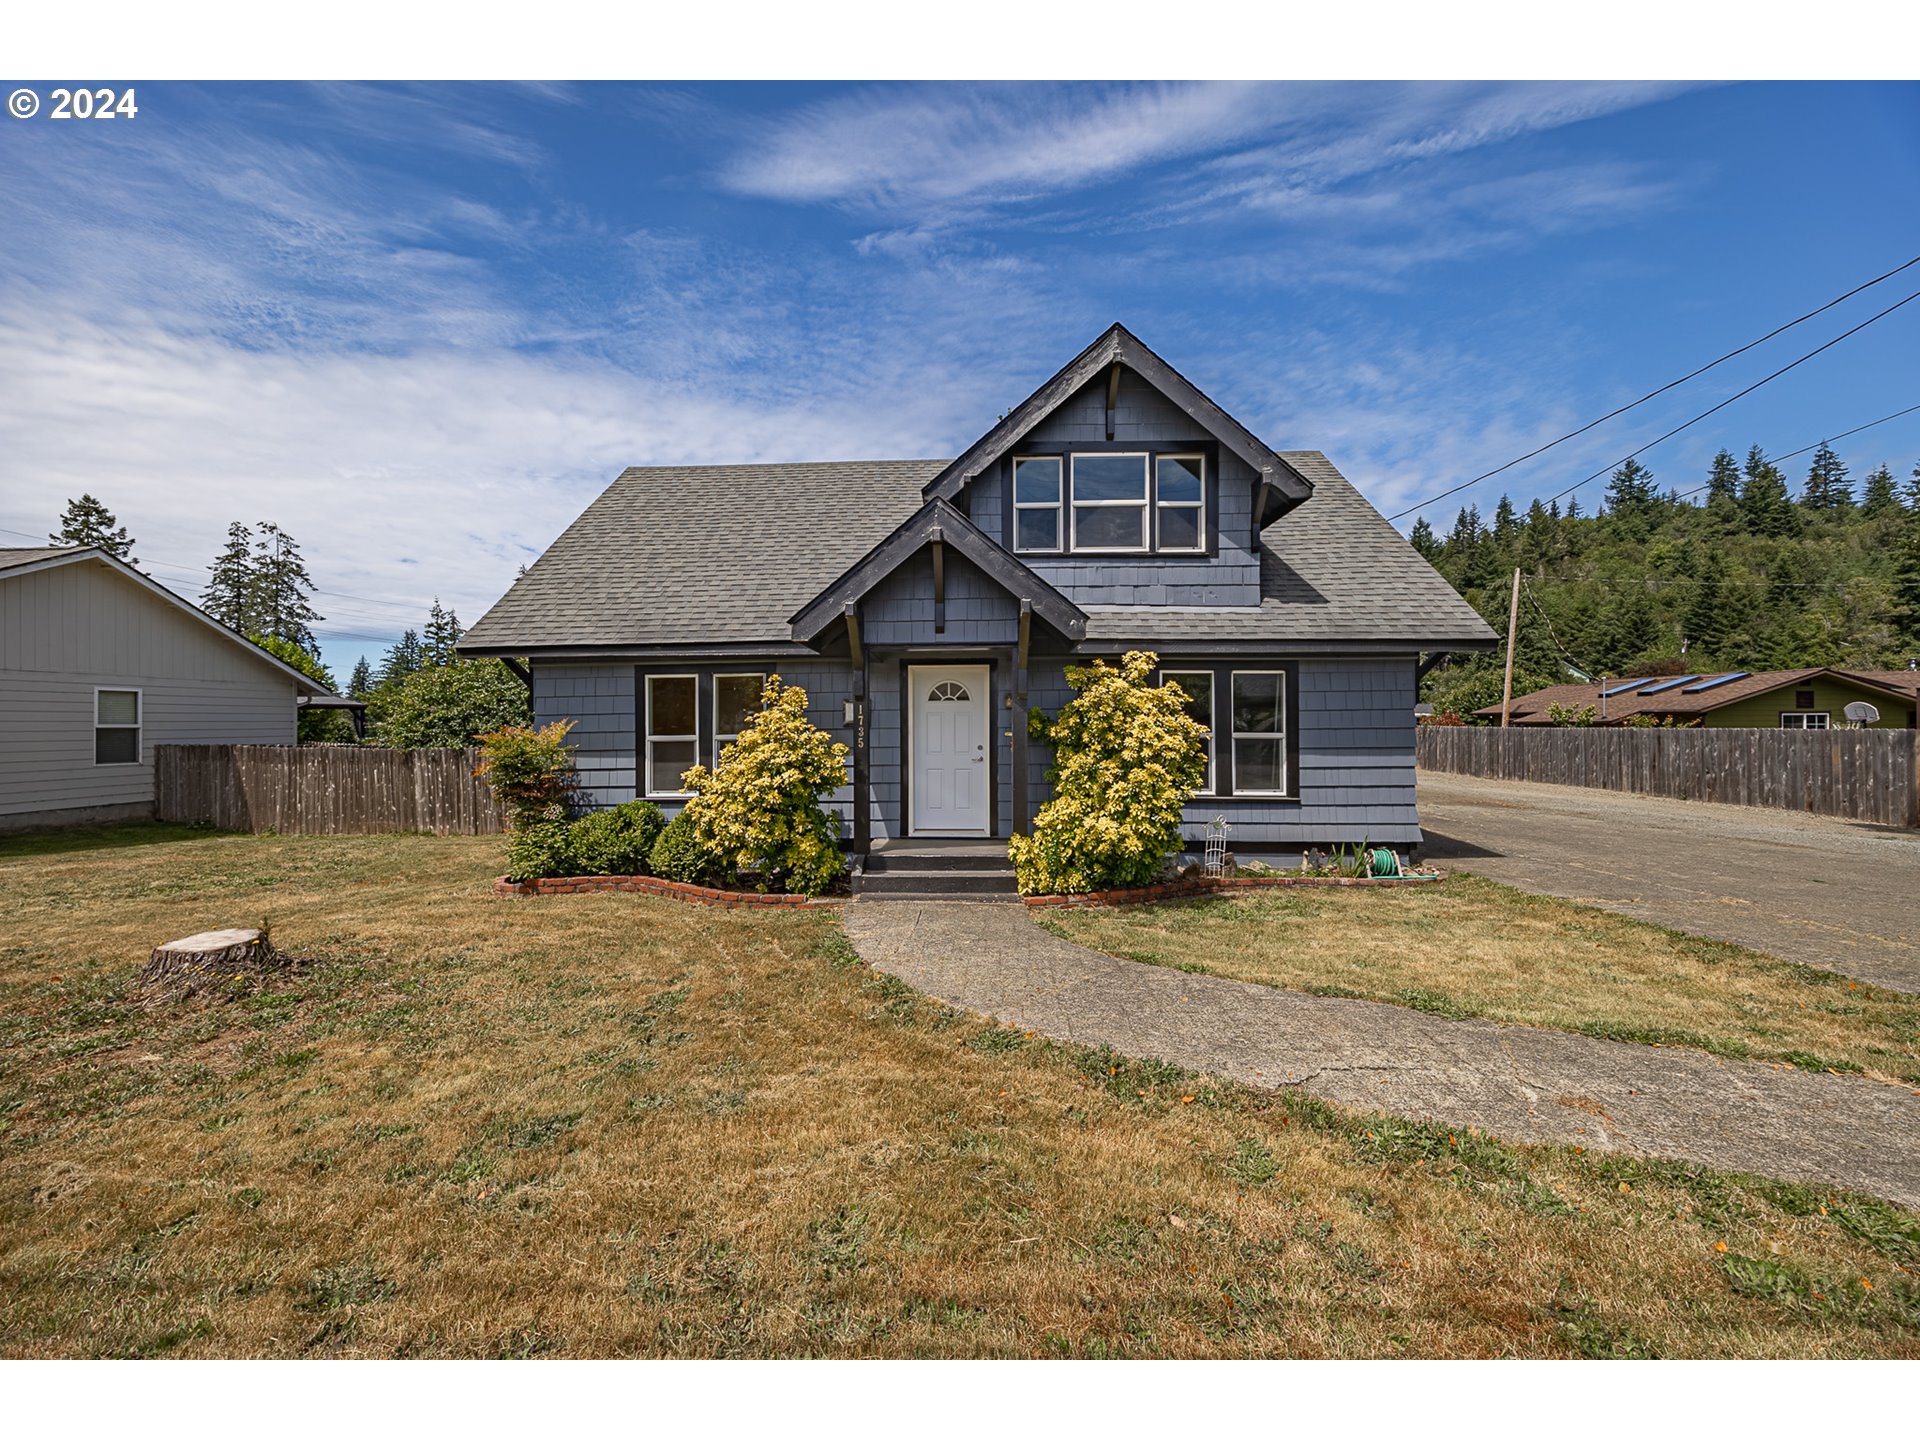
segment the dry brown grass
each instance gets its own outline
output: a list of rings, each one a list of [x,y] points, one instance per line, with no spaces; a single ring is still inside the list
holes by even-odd
[[[1271,1097],[1045,1043],[949,1011],[854,963],[831,916],[708,912],[640,896],[494,898],[495,840],[280,839],[143,832],[99,848],[0,843],[0,1353],[11,1355],[1565,1355],[1920,1355],[1920,1231],[1911,1215],[1856,1198],[1565,1151],[1513,1150],[1474,1136],[1341,1115],[1300,1096]],[[124,988],[153,941],[265,915],[309,969],[247,997],[144,1010]]]
[[[1287,988],[1394,1002],[1453,1017],[1478,1016],[1640,1042],[1692,1046],[1718,1054],[1818,1069],[1862,1070],[1879,1078],[1920,1085],[1920,1000],[1722,942],[1691,936],[1563,900],[1534,896],[1479,877],[1455,873],[1443,885],[1399,890],[1293,890],[1171,906],[1058,912],[1046,924],[1063,937],[1121,957]]]

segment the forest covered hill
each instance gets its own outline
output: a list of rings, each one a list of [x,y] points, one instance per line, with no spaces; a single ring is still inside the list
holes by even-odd
[[[1920,464],[1903,480],[1882,463],[1857,483],[1836,451],[1822,444],[1798,486],[1755,445],[1743,461],[1722,449],[1706,473],[1663,488],[1651,470],[1631,460],[1612,474],[1600,514],[1581,514],[1577,495],[1565,507],[1536,500],[1522,513],[1503,495],[1489,516],[1465,506],[1443,537],[1422,518],[1410,533],[1410,541],[1504,637],[1514,568],[1522,575],[1513,693],[1580,678],[1715,669],[1779,669],[1816,665],[1875,669],[1904,668],[1920,651]],[[1429,672],[1421,699],[1463,715],[1500,699],[1503,654],[1452,657]]]

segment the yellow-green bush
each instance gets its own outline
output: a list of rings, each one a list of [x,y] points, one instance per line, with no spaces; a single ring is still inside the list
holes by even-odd
[[[1156,654],[1127,652],[1117,669],[1101,661],[1067,670],[1067,681],[1077,693],[1054,720],[1038,727],[1056,752],[1049,774],[1054,796],[1037,811],[1030,836],[1013,836],[1009,846],[1019,889],[1024,894],[1075,893],[1151,883],[1165,858],[1182,849],[1181,810],[1205,781],[1204,728],[1182,709],[1188,698],[1175,683],[1150,684]]]
[[[684,811],[699,847],[722,875],[749,872],[762,890],[782,882],[789,891],[812,895],[823,893],[843,871],[839,817],[819,804],[826,795],[847,783],[846,761],[850,751],[807,719],[805,690],[784,684],[776,674],[768,678],[759,711],[748,718],[737,739],[723,750],[713,771],[697,766],[683,773],[682,785],[693,794]]]

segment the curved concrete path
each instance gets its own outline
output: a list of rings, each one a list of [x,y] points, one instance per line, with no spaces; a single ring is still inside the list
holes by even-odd
[[[1021,905],[867,900],[846,907],[844,927],[860,956],[932,997],[1070,1042],[1098,1046],[1260,1086],[1297,1085],[1342,1105],[1474,1126],[1515,1141],[1578,1144],[1860,1190],[1920,1208],[1920,1098],[1907,1089],[1861,1079],[1721,1060],[1700,1052],[1626,1044],[1544,1029],[1445,1019],[1389,1004],[1315,996],[1116,959],[1057,938],[1037,927]]]

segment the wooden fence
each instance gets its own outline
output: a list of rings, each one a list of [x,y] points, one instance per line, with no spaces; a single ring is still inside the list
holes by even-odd
[[[209,824],[222,829],[290,834],[358,834],[425,831],[441,834],[493,834],[503,830],[501,811],[483,782],[472,777],[480,752],[457,749],[398,750],[344,746],[180,745],[155,745],[155,817],[161,820]]]
[[[1916,735],[1913,730],[1877,729],[1813,731],[1722,728],[1683,729],[1419,726],[1417,760],[1422,769],[1488,778],[1590,787],[1668,797],[1788,809],[1896,826],[1920,826],[1920,796],[1916,795]]]

